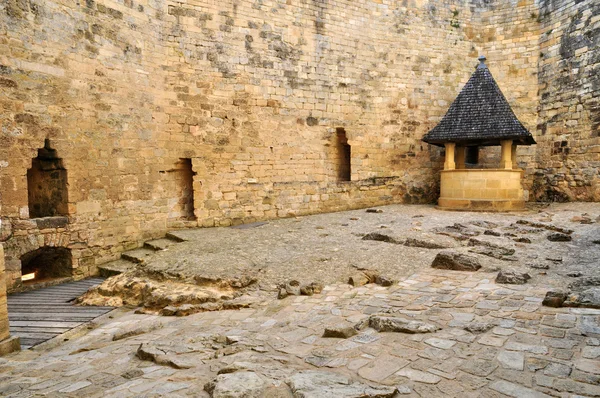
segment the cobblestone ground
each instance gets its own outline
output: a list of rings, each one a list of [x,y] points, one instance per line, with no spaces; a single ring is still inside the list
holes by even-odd
[[[497,272],[462,272],[419,267],[414,274],[396,278],[400,281],[389,287],[370,284],[360,287],[330,283],[321,294],[262,300],[252,308],[198,313],[187,317],[165,317],[137,314],[132,310],[120,309],[97,321],[92,329],[70,337],[68,341],[0,358],[0,396],[21,397],[35,396],[140,397],[168,396],[225,397],[369,397],[415,396],[440,397],[567,397],[600,396],[600,310],[585,308],[550,308],[541,305],[545,294],[559,280],[538,278],[526,285],[501,285],[494,282]],[[379,332],[369,318],[390,317],[422,322],[433,327],[430,333]],[[323,337],[325,329],[331,327],[347,338]]]
[[[85,335],[46,351],[21,353],[1,360],[0,395],[19,397],[40,395],[53,396],[208,396],[203,387],[218,374],[248,369],[273,386],[271,396],[289,396],[283,381],[301,369],[323,369],[344,374],[368,384],[394,386],[401,393],[415,396],[518,397],[570,396],[600,396],[600,309],[542,308],[541,302],[547,289],[543,286],[504,287],[492,282],[495,275],[430,269],[413,275],[396,285],[388,288],[372,285],[356,288],[345,285],[328,286],[320,295],[292,297],[254,309],[200,313],[184,318],[158,317],[121,312]],[[376,312],[429,322],[443,327],[438,332],[425,334],[380,333],[368,327],[351,338],[322,338],[324,327],[345,322],[353,325]],[[175,366],[190,369],[179,369],[138,359],[136,353],[141,343],[153,345],[172,357]],[[115,334],[133,329],[144,334],[113,341]]]

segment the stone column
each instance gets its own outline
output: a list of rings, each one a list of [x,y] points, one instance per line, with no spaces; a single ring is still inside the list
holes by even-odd
[[[465,163],[466,157],[466,147],[462,146],[457,146],[456,149],[455,157],[456,167],[458,169],[465,169],[466,167]]]
[[[501,159],[500,168],[503,169],[512,169],[513,163],[511,158],[512,152],[512,140],[505,140],[501,141]]]
[[[2,243],[0,243],[0,356],[7,354],[11,352],[20,350],[20,342],[18,337],[11,337],[9,333],[9,327],[7,303],[7,298],[5,280],[4,254]]]
[[[455,148],[456,144],[454,143],[446,143],[445,146],[445,157],[444,170],[454,170],[455,168]]]
[[[511,150],[512,167],[513,169],[517,169],[518,168],[517,159],[517,144],[514,144],[513,142]]]

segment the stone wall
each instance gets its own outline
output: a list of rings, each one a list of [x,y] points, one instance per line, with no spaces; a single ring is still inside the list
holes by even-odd
[[[539,200],[571,200],[596,201],[600,200],[599,174],[600,170],[600,4],[596,1],[558,0],[541,0],[540,5],[540,95],[537,158],[538,169],[535,175],[535,197]]]
[[[548,79],[555,77],[549,55],[540,57],[540,29],[548,31],[550,24],[535,1],[476,1],[306,0],[293,2],[280,0],[184,0],[9,0],[0,2],[0,169],[3,228],[0,241],[6,241],[6,262],[10,287],[19,279],[21,255],[48,246],[69,248],[76,278],[95,273],[95,266],[174,228],[197,226],[226,226],[244,222],[402,202],[434,202],[438,194],[442,152],[421,142],[421,137],[439,121],[471,73],[480,52],[486,52],[489,67],[519,118],[542,139],[540,146],[520,150],[520,165],[526,169],[526,189],[533,185],[534,170],[552,170],[539,155],[553,146],[559,133],[544,125],[551,103],[536,75],[539,60]],[[67,172],[67,218],[30,219],[27,172],[46,140]],[[344,181],[345,149],[337,137],[343,128],[350,154],[350,181]],[[541,8],[557,15],[576,10],[543,3]],[[491,163],[495,155],[491,153],[482,157]],[[580,134],[581,124],[568,130]]]
[[[94,273],[95,265],[117,257],[119,253],[174,228],[193,226],[222,226],[264,219],[401,202],[432,202],[437,197],[440,152],[420,142],[421,136],[438,121],[472,69],[474,52],[467,36],[471,10],[461,1],[434,2],[274,1],[71,1],[11,0],[0,4],[0,59],[1,177],[4,183],[2,217],[12,226],[2,234],[7,242],[7,266],[11,281],[19,278],[21,256],[40,247],[57,245],[71,249],[75,277]],[[68,220],[29,220],[27,171],[47,139],[68,174]],[[338,130],[344,128],[350,150],[351,181],[340,181],[341,146],[338,140]],[[189,179],[182,186],[181,159],[191,159],[194,212],[189,213]],[[452,22],[460,14],[460,26]]]
[[[0,356],[4,355],[11,352],[20,350],[20,338],[10,337],[7,301],[6,276],[4,272],[4,255],[2,242],[0,244]]]
[[[4,266],[3,246],[0,243],[0,309],[0,342],[8,338],[9,336],[9,327],[7,307],[7,302],[5,281]]]
[[[539,32],[539,5],[537,0],[497,0],[493,1],[475,1],[476,13],[480,29],[473,39],[479,53],[486,55],[489,68],[517,117],[537,140],[537,130],[538,120],[537,109],[539,101],[538,90]],[[524,188],[527,193],[531,190],[533,174],[536,169],[536,146],[518,146],[518,167],[525,170]],[[500,160],[500,147],[491,147],[481,152],[483,164],[488,167],[498,167]]]

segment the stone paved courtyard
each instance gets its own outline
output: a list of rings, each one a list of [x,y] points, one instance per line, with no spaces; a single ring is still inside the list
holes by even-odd
[[[600,396],[600,309],[585,308],[550,308],[541,304],[547,292],[578,278],[566,274],[577,271],[587,278],[598,274],[597,249],[591,241],[598,232],[594,221],[600,210],[596,204],[568,204],[517,214],[445,213],[426,206],[385,206],[377,221],[383,223],[406,211],[408,219],[420,214],[421,225],[403,223],[406,234],[431,233],[431,228],[445,227],[450,219],[467,223],[473,220],[496,222],[501,231],[500,220],[508,223],[521,219],[574,229],[572,242],[552,242],[536,237],[530,245],[515,246],[517,261],[504,261],[477,253],[484,267],[477,272],[451,271],[431,268],[428,264],[440,249],[419,249],[427,260],[395,269],[390,265],[379,270],[398,282],[388,287],[372,284],[354,287],[331,278],[321,293],[310,296],[290,296],[279,301],[269,288],[245,291],[246,296],[260,298],[250,308],[203,312],[184,317],[169,317],[134,313],[133,309],[123,307],[78,331],[37,348],[0,359],[0,396],[22,397],[35,396],[143,397],[159,396],[268,397],[377,397],[410,396],[445,397],[561,397]],[[365,219],[371,215],[363,210],[272,222],[286,225],[311,226],[309,234],[328,217]],[[515,285],[495,283],[498,268],[528,268],[533,277],[527,284]],[[377,322],[398,318],[422,326],[425,333],[387,332]],[[396,252],[391,259],[403,264],[416,254],[404,246],[380,241],[369,243]],[[547,269],[531,268],[531,260],[543,260],[554,264]],[[587,212],[592,221],[581,224],[578,217]],[[202,234],[223,234],[222,230],[203,230]],[[323,337],[326,328],[331,330],[338,337]],[[455,250],[470,248],[461,244]],[[559,253],[565,261],[556,261]]]

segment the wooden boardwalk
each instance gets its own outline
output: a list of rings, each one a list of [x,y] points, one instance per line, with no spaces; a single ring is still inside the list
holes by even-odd
[[[21,349],[27,349],[92,320],[97,317],[111,311],[114,307],[74,306],[73,301],[93,286],[100,284],[105,279],[101,278],[91,278],[84,280],[66,283],[36,290],[8,295],[8,310],[11,335],[20,337]]]

